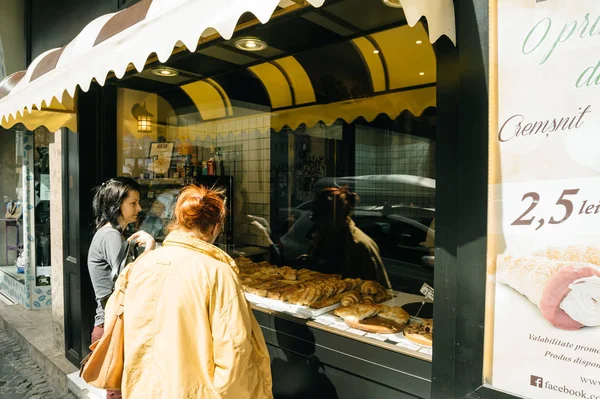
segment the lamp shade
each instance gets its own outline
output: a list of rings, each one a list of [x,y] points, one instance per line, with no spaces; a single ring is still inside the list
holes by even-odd
[[[148,133],[152,131],[152,118],[154,115],[147,111],[145,103],[143,105],[136,103],[132,108],[132,113],[133,117],[137,120],[137,128],[138,132]]]

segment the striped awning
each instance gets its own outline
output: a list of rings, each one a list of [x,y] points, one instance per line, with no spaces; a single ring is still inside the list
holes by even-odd
[[[138,72],[143,70],[151,54],[156,53],[159,62],[165,63],[177,47],[184,45],[190,51],[195,51],[200,40],[216,33],[226,39],[232,38],[239,19],[245,12],[250,12],[262,23],[268,22],[282,0],[142,0],[132,6],[119,12],[102,16],[88,24],[73,41],[64,47],[50,50],[37,57],[26,71],[17,72],[0,82],[0,124],[7,128],[18,122],[22,122],[30,129],[39,123],[48,127],[71,126],[76,122],[76,111],[71,107],[56,108],[56,104],[74,103],[77,87],[86,92],[94,80],[102,86],[112,73],[118,79],[122,78],[131,64]],[[446,35],[455,43],[454,9],[453,0],[425,1],[421,0],[401,0],[408,23],[412,27],[424,16],[428,19],[429,37],[432,43],[442,35]],[[305,0],[310,6],[321,7],[325,0]]]

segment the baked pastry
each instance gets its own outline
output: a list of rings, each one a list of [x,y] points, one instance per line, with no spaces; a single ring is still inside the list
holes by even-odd
[[[369,280],[363,282],[360,287],[360,290],[362,294],[367,294],[371,295],[375,294],[379,290],[380,286],[377,282]]]
[[[371,304],[358,304],[341,308],[335,309],[334,314],[342,318],[347,325],[353,328],[368,332],[384,334],[392,334],[401,331],[409,320],[409,316],[404,310],[399,307],[392,307],[383,305]]]
[[[365,294],[361,296],[361,303],[370,304],[375,304],[376,302],[373,296]]]
[[[350,291],[342,294],[341,301],[340,299],[341,306],[348,306],[356,304],[360,301],[360,292],[358,291]]]
[[[341,307],[334,310],[334,314],[340,317],[345,321],[349,320],[354,321],[360,321],[365,319],[376,315],[380,310],[379,305],[356,304],[351,306]]]
[[[373,296],[374,299],[376,303],[380,303],[385,301],[391,299],[392,297],[387,291],[385,288],[381,287],[380,288]]]
[[[431,319],[422,319],[424,323],[420,324],[411,324],[405,327],[403,333],[406,338],[410,341],[424,346],[432,346],[433,322]]]
[[[330,306],[334,305],[340,302],[341,298],[342,300],[342,294],[329,298],[322,299],[319,301],[314,302],[309,304],[309,307],[313,309],[319,309]]]
[[[381,309],[377,315],[378,317],[390,320],[401,325],[408,323],[410,316],[405,310],[400,307],[396,306],[392,306],[380,305],[380,309]]]

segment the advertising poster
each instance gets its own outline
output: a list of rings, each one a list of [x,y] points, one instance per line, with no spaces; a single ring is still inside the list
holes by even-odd
[[[488,269],[494,282],[492,363],[491,386],[529,399],[576,398],[600,399],[600,0],[497,0],[498,128],[490,131],[490,159]]]

